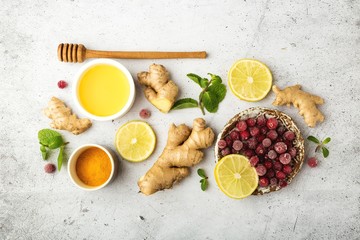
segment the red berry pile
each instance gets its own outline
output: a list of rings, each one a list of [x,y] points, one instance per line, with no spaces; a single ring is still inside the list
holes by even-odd
[[[287,186],[286,178],[292,173],[294,165],[294,159],[297,153],[296,149],[293,145],[293,141],[295,138],[295,133],[289,130],[279,121],[275,118],[268,118],[264,115],[261,115],[255,118],[249,118],[245,120],[241,120],[237,122],[235,127],[222,139],[218,143],[219,152],[222,157],[231,154],[241,154],[248,157],[251,165],[255,167],[259,177],[259,186],[261,187],[276,186],[283,187]]]

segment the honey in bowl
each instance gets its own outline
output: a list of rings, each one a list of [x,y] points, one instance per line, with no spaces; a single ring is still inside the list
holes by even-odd
[[[82,152],[77,159],[76,164],[76,173],[79,179],[85,184],[89,186],[96,187],[101,185],[105,183],[109,178],[111,174],[112,170],[112,166],[111,161],[107,153],[101,149],[96,147],[91,147]]]
[[[85,110],[93,115],[103,117],[111,116],[117,113],[123,109],[127,103],[130,96],[130,84],[125,74],[118,68],[109,64],[97,64],[86,70],[82,75],[79,81],[77,92],[78,98],[81,105]]]

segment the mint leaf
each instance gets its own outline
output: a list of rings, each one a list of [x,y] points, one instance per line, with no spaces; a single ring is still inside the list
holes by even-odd
[[[210,87],[208,87],[208,91],[213,93],[216,97],[218,102],[218,104],[225,98],[226,94],[226,86],[224,84],[220,83],[212,83]]]
[[[329,138],[328,136],[325,140],[324,139],[322,143],[325,144],[329,143],[331,140],[330,136]]]
[[[48,146],[52,143],[53,143],[55,137],[62,136],[59,133],[53,130],[49,129],[43,129],[38,132],[38,137],[40,144],[45,145],[43,146]]]
[[[51,149],[55,149],[61,147],[63,144],[64,146],[64,140],[63,142],[62,136],[57,136],[53,137],[51,142],[50,142],[48,146],[50,150]]]
[[[215,84],[222,83],[222,79],[218,76],[210,73],[207,74],[211,76],[212,83]]]
[[[191,108],[198,107],[198,102],[195,100],[191,98],[183,98],[185,99],[180,99],[177,101],[175,103],[172,108],[172,110],[175,110],[187,108]]]
[[[322,151],[324,158],[327,158],[329,155],[329,151],[326,147],[322,147]]]
[[[208,91],[207,91],[203,93],[201,100],[206,110],[211,113],[215,113],[218,109],[219,102],[215,93]]]
[[[206,179],[202,179],[200,180],[201,186],[202,191],[205,191],[207,189],[208,185],[208,181]]]
[[[200,86],[203,88],[207,87],[208,83],[209,83],[208,79],[204,78],[203,77],[200,81]]]
[[[307,137],[308,140],[318,144],[321,142],[315,137],[310,135],[310,136]]]
[[[202,78],[199,76],[195,74],[191,73],[187,74],[188,79],[189,78],[200,86],[202,85],[200,83]]]
[[[45,146],[41,145],[40,148],[40,152],[41,150],[43,160],[47,160],[48,154],[47,156],[47,151]]]
[[[64,149],[64,145],[60,147],[59,155],[58,156],[57,160],[58,166],[58,170],[60,171],[62,166],[63,160],[63,155],[64,155],[63,153]]]
[[[202,169],[198,169],[197,172],[199,176],[203,178],[207,178],[207,177],[204,170]]]

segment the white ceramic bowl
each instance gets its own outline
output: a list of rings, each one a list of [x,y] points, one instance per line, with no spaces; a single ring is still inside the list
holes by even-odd
[[[123,65],[118,62],[114,60],[108,59],[97,59],[89,62],[84,65],[80,68],[78,72],[75,76],[73,87],[73,97],[78,109],[86,116],[91,119],[99,121],[106,121],[115,119],[120,117],[126,114],[131,108],[134,102],[135,98],[135,88],[134,81],[129,71]],[[89,69],[97,65],[101,65],[102,64],[110,65],[117,68],[124,73],[129,84],[130,88],[130,95],[128,100],[123,108],[118,112],[112,115],[108,116],[98,116],[94,115],[86,110],[81,104],[78,95],[78,89],[80,81],[84,73]]]
[[[74,184],[75,185],[80,188],[87,191],[92,191],[97,190],[103,188],[111,182],[115,177],[117,173],[118,167],[118,162],[115,154],[114,153],[99,145],[95,144],[86,144],[81,146],[74,150],[69,159],[68,164],[68,172],[71,180]],[[104,151],[109,157],[111,163],[112,169],[109,177],[107,181],[106,182],[99,186],[91,186],[87,185],[81,181],[77,175],[76,170],[76,166],[77,160],[81,153],[90,148],[95,147],[100,149]]]

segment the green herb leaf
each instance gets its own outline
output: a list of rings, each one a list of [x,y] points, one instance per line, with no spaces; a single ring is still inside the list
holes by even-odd
[[[43,129],[38,132],[38,137],[40,144],[45,145],[43,146],[48,146],[52,143],[54,142],[54,138],[60,136],[61,138],[61,134],[53,130],[49,129]]]
[[[207,179],[202,179],[200,180],[201,184],[201,188],[203,192],[204,191],[206,190],[208,186],[208,182]]]
[[[325,144],[329,143],[331,140],[330,136],[329,138],[328,136],[325,140],[324,139],[322,143]]]
[[[207,74],[211,76],[211,80],[213,84],[215,84],[222,83],[222,79],[218,76],[210,73]]]
[[[199,76],[195,74],[191,73],[187,74],[188,79],[189,78],[200,86],[201,86],[200,81],[201,83],[202,78]]]
[[[215,93],[209,91],[205,91],[203,95],[201,100],[202,100],[204,106],[207,111],[211,113],[215,113],[218,109],[219,102]]]
[[[63,152],[64,150],[64,145],[60,147],[59,155],[58,156],[57,160],[58,166],[58,170],[60,171],[62,166],[64,154]]]
[[[225,98],[226,94],[226,86],[224,84],[220,83],[213,83],[209,88],[208,86],[208,91],[213,93],[216,97],[218,102],[218,104]]]
[[[315,137],[310,135],[310,136],[307,137],[308,140],[318,144],[321,142]]]
[[[203,178],[207,178],[207,177],[204,170],[200,168],[200,169],[197,170],[198,175]]]
[[[64,140],[63,142],[62,136],[57,136],[53,137],[51,142],[50,142],[48,146],[50,150],[51,149],[55,149],[61,147],[63,144],[64,146]]]
[[[191,98],[183,98],[185,99],[180,99],[177,101],[175,103],[172,108],[172,110],[176,110],[180,109],[191,108],[198,107],[198,102],[195,100]]]
[[[206,78],[202,78],[200,81],[200,86],[203,88],[207,87],[207,86],[209,82],[210,81]]]
[[[325,147],[323,145],[322,150],[322,151],[324,158],[327,158],[329,155],[329,150]]]
[[[43,160],[47,160],[48,154],[47,156],[47,151],[45,146],[41,145],[40,148],[40,152],[41,150]]]

